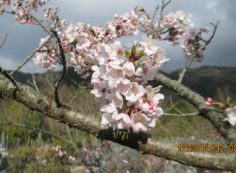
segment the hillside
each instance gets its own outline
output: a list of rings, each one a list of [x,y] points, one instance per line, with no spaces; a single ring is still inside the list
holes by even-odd
[[[190,69],[186,74],[183,83],[190,88],[205,97],[212,97],[216,99],[225,99],[226,96],[231,96],[235,102],[236,100],[236,67],[228,67],[208,66],[202,66],[202,67]],[[71,68],[69,68],[64,81],[67,84],[78,84],[82,85],[88,83],[87,81],[79,77],[79,75]],[[50,80],[56,78],[56,74],[49,72],[41,74],[35,74],[39,84],[44,83],[46,78]],[[20,82],[24,83],[32,78],[31,74],[22,73],[18,72],[13,76]],[[166,75],[174,79],[177,79],[180,72],[180,70],[176,70]]]
[[[193,90],[199,93],[205,97],[212,97],[218,99],[225,99],[225,97],[230,96],[232,97],[235,102],[236,100],[236,68],[234,67],[228,67],[208,66],[202,66],[202,67],[191,69],[187,72],[183,82],[184,84]],[[169,74],[171,78],[176,79],[178,78],[178,74],[180,73],[180,69],[175,71]]]

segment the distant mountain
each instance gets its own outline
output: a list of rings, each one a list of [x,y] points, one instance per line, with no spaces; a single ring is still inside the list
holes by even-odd
[[[209,66],[202,66],[200,67],[191,69],[187,72],[183,81],[183,85],[184,84],[193,90],[197,92],[206,97],[212,97],[218,99],[224,99],[228,96],[231,96],[236,102],[236,67],[229,67]],[[176,70],[169,74],[170,78],[177,79],[179,75],[180,71],[181,70]]]
[[[84,85],[88,83],[88,79],[84,80],[86,79],[81,78],[78,74],[73,68],[69,67],[67,70],[67,72],[63,80],[64,83],[70,85],[68,84],[78,85],[76,84]],[[54,81],[58,76],[62,72],[58,71],[52,72],[53,71],[48,71],[44,73],[35,73],[34,75],[38,85],[42,85],[46,82],[50,81]],[[19,71],[12,76],[19,82],[24,83],[28,83],[28,81],[32,81],[32,74],[28,73],[19,72]]]
[[[199,93],[205,97],[212,97],[216,99],[223,99],[227,96],[231,96],[236,102],[236,67],[229,67],[209,66],[202,66],[202,67],[190,69],[186,74],[183,82],[186,86]],[[69,84],[85,84],[89,81],[83,79],[71,68],[69,68],[66,75],[64,79],[64,83]],[[59,72],[54,73],[50,72],[47,72],[42,74],[35,74],[35,78],[36,77],[39,84],[45,82],[46,77],[50,79],[55,79]],[[28,80],[32,80],[32,75],[25,73],[17,72],[14,76],[17,81],[24,83]],[[168,74],[167,75],[173,79],[177,79],[181,70],[177,70]]]

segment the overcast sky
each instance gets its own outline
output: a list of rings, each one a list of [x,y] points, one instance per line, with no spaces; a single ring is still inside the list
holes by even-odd
[[[235,30],[236,26],[236,9],[235,11],[236,4],[236,0],[197,0],[199,1],[191,0],[173,0],[171,4],[166,9],[165,14],[170,11],[181,10],[192,14],[194,23],[198,26],[204,26],[212,22],[217,22],[219,19],[221,22],[214,39],[205,52],[205,60],[200,64],[195,62],[194,66],[199,65],[209,65],[232,66],[236,66],[236,34]],[[133,9],[137,6],[142,6],[151,14],[153,13],[157,4],[161,2],[161,0],[87,0],[68,0],[64,1],[60,0],[51,0],[47,6],[52,7],[56,7],[58,6],[62,8],[60,15],[62,19],[66,19],[75,22],[84,22],[92,24],[97,24],[104,25],[107,21],[111,20],[114,14],[122,14]],[[6,43],[2,49],[0,49],[0,65],[5,68],[10,69],[14,68],[19,63],[38,46],[39,41],[41,37],[45,37],[46,34],[38,27],[34,26],[20,25],[15,21],[13,16],[7,15],[0,16],[0,41],[7,32],[9,36]],[[165,70],[173,70],[184,66],[185,61],[181,50],[179,47],[171,48],[167,45],[163,45],[167,50],[167,55],[170,59]],[[23,71],[34,72],[41,70],[38,66],[37,68],[32,62],[24,67]]]

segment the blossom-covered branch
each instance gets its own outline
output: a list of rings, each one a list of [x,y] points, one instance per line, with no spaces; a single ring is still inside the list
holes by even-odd
[[[191,15],[187,14],[182,11],[176,11],[165,15],[163,9],[168,5],[170,1],[163,1],[157,21],[151,20],[148,14],[142,8],[138,8],[122,15],[115,15],[113,19],[104,26],[91,26],[85,23],[72,23],[65,20],[61,20],[58,16],[59,9],[45,9],[43,20],[38,20],[32,13],[47,2],[47,0],[34,0],[22,1],[0,0],[0,10],[2,14],[8,13],[7,7],[13,10],[10,14],[14,14],[19,24],[29,24],[38,25],[50,35],[42,39],[39,44],[40,49],[36,51],[34,60],[35,64],[49,70],[55,70],[58,65],[62,65],[63,69],[62,74],[57,81],[54,87],[55,101],[49,100],[44,96],[38,92],[33,91],[32,88],[19,84],[4,70],[0,68],[0,72],[4,75],[0,75],[0,93],[4,93],[9,97],[14,99],[28,107],[29,109],[37,111],[68,125],[75,128],[80,129],[99,138],[111,140],[138,150],[147,153],[178,161],[190,165],[215,169],[220,169],[231,170],[235,169],[235,155],[222,153],[218,154],[207,153],[178,153],[177,148],[172,145],[155,141],[155,138],[150,139],[148,133],[151,133],[151,129],[155,127],[157,120],[165,113],[159,103],[164,99],[164,95],[160,93],[161,87],[164,86],[174,91],[180,96],[187,99],[191,103],[198,109],[200,114],[212,122],[219,132],[230,142],[236,142],[236,130],[231,126],[226,126],[225,116],[225,112],[207,106],[203,97],[180,84],[185,73],[193,61],[203,61],[203,54],[202,52],[211,41],[214,36],[217,26],[214,26],[213,33],[209,39],[205,40],[202,35],[208,31],[206,27],[198,28],[194,25],[191,19]],[[93,87],[91,93],[94,94],[100,106],[101,116],[100,122],[64,106],[58,96],[58,90],[66,71],[67,65],[74,67],[78,74],[85,78],[91,77],[91,83]],[[159,41],[168,41],[172,46],[181,45],[185,56],[188,60],[187,66],[184,70],[180,82],[172,80],[161,74],[158,70],[169,60],[165,55],[165,50],[158,46]],[[146,33],[145,38],[140,41],[136,41],[132,43],[131,47],[124,48],[118,38],[136,34],[140,29]],[[155,87],[148,85],[148,81],[156,79],[162,86]]]
[[[128,138],[122,140],[121,137],[114,137],[113,129],[105,129],[100,126],[100,122],[87,116],[80,113],[67,108],[58,108],[55,102],[49,103],[45,96],[36,92],[29,87],[21,84],[18,84],[21,89],[15,92],[15,86],[7,78],[0,74],[0,93],[5,93],[8,97],[12,98],[28,107],[29,109],[37,111],[42,113],[47,116],[57,120],[72,127],[82,130],[95,136],[99,138],[110,140],[132,148],[134,148],[144,153],[159,156],[168,159],[173,160],[189,165],[207,168],[215,169],[232,170],[236,169],[235,165],[236,159],[235,154],[225,153],[202,153],[194,152],[192,153],[178,152],[177,146],[172,144],[155,140],[155,138],[149,139],[145,133],[128,133]]]

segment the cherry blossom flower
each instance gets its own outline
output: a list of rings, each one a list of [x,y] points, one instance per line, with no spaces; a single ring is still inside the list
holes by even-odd
[[[128,61],[129,62],[127,62],[124,64],[122,69],[127,76],[131,77],[135,72],[135,67],[133,63]]]
[[[135,102],[145,94],[145,90],[143,86],[138,84],[137,82],[132,82],[131,85],[132,85],[130,90],[129,91],[125,96],[126,100],[130,103],[131,103]]]
[[[209,106],[213,105],[215,101],[213,99],[209,97],[208,99],[207,97],[207,101],[206,99],[205,103],[208,107]]]

